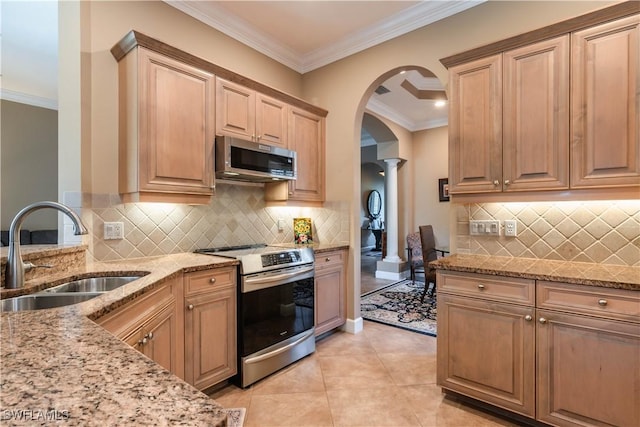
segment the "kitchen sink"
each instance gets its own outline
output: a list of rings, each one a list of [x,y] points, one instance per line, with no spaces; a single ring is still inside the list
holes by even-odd
[[[81,279],[66,283],[44,290],[43,293],[66,293],[89,292],[107,292],[116,289],[141,277],[142,276],[112,276],[108,277],[94,277]]]
[[[16,311],[33,310],[46,309],[65,306],[83,302],[101,295],[101,293],[95,292],[86,292],[82,293],[65,294],[45,293],[41,293],[26,295],[5,299],[0,301],[0,311]]]

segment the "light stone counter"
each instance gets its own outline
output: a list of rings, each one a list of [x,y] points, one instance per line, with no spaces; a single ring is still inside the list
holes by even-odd
[[[446,270],[513,277],[569,283],[590,286],[604,287],[640,291],[640,267],[623,266],[615,265],[525,258],[479,255],[454,254],[429,263],[429,265],[439,270]]]
[[[121,262],[92,263],[68,273],[60,273],[51,278],[29,280],[25,286],[30,290],[40,289],[90,274],[99,275],[128,274],[134,272],[147,273],[145,276],[113,291],[77,305],[54,309],[5,313],[0,315],[0,425],[53,424],[52,418],[62,425],[179,425],[226,426],[226,415],[219,404],[115,337],[92,321],[169,279],[184,272],[234,265],[237,261],[216,257],[187,253],[152,258],[131,259]],[[7,291],[3,290],[2,297],[8,296]]]

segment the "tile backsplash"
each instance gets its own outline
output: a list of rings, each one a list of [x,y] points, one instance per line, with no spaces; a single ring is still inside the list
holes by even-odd
[[[83,195],[83,220],[91,232],[84,242],[89,244],[89,258],[104,261],[193,251],[200,248],[257,243],[293,243],[293,217],[308,217],[312,219],[314,241],[325,243],[349,243],[349,203],[326,202],[323,207],[266,207],[263,186],[225,183],[218,181],[216,187],[216,195],[209,205],[193,205],[150,203],[123,203],[118,195]],[[105,240],[103,236],[104,222],[124,222],[124,240]],[[281,218],[284,226],[282,231],[278,229],[278,222]]]
[[[619,265],[640,266],[640,200],[632,201],[609,201],[506,203],[455,204],[457,223],[456,245],[458,253],[483,254],[603,263]],[[502,226],[504,220],[517,219],[517,237],[505,237],[503,227],[499,236],[470,236],[469,231],[469,220],[500,220]]]

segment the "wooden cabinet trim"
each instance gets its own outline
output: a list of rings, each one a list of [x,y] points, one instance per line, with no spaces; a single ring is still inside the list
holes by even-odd
[[[117,44],[112,47],[111,52],[115,59],[119,61],[124,57],[133,49],[138,46],[144,47],[179,61],[209,72],[215,75],[254,90],[315,114],[323,117],[327,117],[328,111],[317,106],[308,103],[298,98],[275,89],[233,72],[196,56],[183,51],[168,44],[162,42],[137,31],[131,29]]]
[[[455,272],[447,273],[437,272],[438,292],[456,294],[481,299],[533,306],[535,302],[535,281],[530,279],[506,278],[508,277],[484,275],[469,273],[457,273]]]
[[[586,28],[598,24],[638,13],[638,5],[636,1],[627,1],[573,18],[532,31],[456,54],[440,59],[440,62],[447,68],[508,50],[518,48],[536,42]]]

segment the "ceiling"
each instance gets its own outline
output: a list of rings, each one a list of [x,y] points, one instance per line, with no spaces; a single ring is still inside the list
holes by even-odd
[[[305,73],[479,4],[486,0],[367,1],[315,0],[281,1],[184,1],[164,0],[170,5],[289,67],[301,73]],[[8,2],[2,1],[2,98],[57,109],[57,5],[55,1],[30,1]],[[438,79],[413,70],[393,77],[382,84],[390,91],[382,95],[374,94],[367,105],[369,110],[393,121],[411,131],[445,125],[447,121],[447,108],[436,108],[433,100],[419,99],[421,91],[443,90]]]

